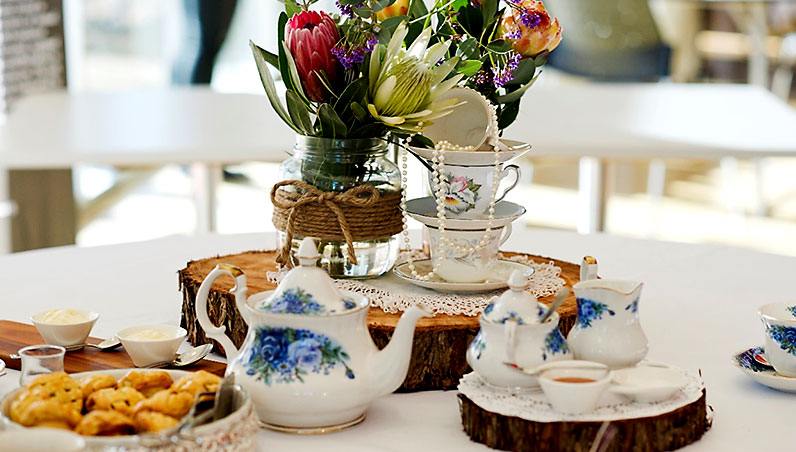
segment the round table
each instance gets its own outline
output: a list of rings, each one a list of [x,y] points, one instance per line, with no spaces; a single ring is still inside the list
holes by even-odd
[[[731,354],[762,342],[762,327],[755,313],[760,304],[794,300],[786,284],[796,273],[796,259],[728,247],[680,244],[622,238],[608,235],[578,235],[567,232],[526,229],[518,226],[505,248],[577,261],[586,253],[598,257],[603,277],[637,279],[645,282],[640,306],[642,322],[651,344],[649,358],[694,370],[701,369],[706,384],[708,403],[716,410],[713,428],[689,450],[789,450],[792,445],[792,415],[796,396],[773,391],[754,383],[731,365]],[[105,337],[128,325],[152,322],[178,323],[181,303],[176,273],[188,260],[205,256],[274,247],[274,234],[210,235],[191,237],[175,236],[147,242],[92,248],[65,247],[1,256],[2,318],[25,322],[32,313],[52,307],[74,307],[92,309],[102,314],[92,334]],[[470,442],[461,429],[455,390],[393,395],[374,401],[363,424],[342,432],[324,436],[302,437],[262,430],[260,442],[267,450],[314,451],[432,450],[437,451],[489,450],[484,446]],[[0,394],[17,387],[18,372],[9,370],[0,380]]]

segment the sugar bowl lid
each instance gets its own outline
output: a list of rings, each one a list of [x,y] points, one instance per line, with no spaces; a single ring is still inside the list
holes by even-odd
[[[286,274],[272,294],[255,308],[259,311],[280,314],[308,315],[321,316],[339,314],[368,304],[367,298],[339,291],[333,280],[326,271],[316,265],[321,256],[318,252],[316,243],[312,238],[307,237],[302,240],[296,256],[299,262],[299,266],[293,268]]]
[[[525,271],[519,270],[514,270],[507,281],[509,289],[498,297],[493,298],[485,308],[482,315],[483,319],[495,323],[504,323],[509,320],[513,320],[520,324],[532,324],[539,323],[539,318],[547,311],[543,304],[537,302],[537,298],[525,290],[529,284],[529,280],[530,274]]]

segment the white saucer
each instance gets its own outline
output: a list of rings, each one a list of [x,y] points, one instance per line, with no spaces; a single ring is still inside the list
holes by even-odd
[[[783,376],[776,373],[772,367],[760,363],[765,360],[759,358],[755,358],[756,355],[764,355],[764,347],[754,347],[740,352],[733,357],[733,364],[742,371],[758,383],[776,390],[793,393],[796,393],[796,378]]]
[[[432,196],[413,199],[407,202],[407,214],[416,220],[427,226],[438,227],[439,220],[436,216],[436,201]],[[507,201],[501,201],[495,204],[495,215],[492,224],[492,228],[497,228],[505,226],[511,223],[524,214],[526,210],[523,206]],[[446,218],[445,223],[446,229],[459,230],[481,230],[486,228],[488,223],[488,219],[462,219]]]
[[[446,151],[444,153],[446,165],[481,166],[490,166],[494,164],[495,160],[494,152],[492,150],[476,151]],[[531,146],[527,143],[514,140],[500,138],[502,148],[499,153],[499,158],[500,164],[521,156],[530,150]],[[434,149],[417,147],[411,146],[412,151],[426,160],[432,161]]]
[[[434,290],[439,292],[454,293],[478,293],[489,292],[499,290],[507,287],[507,281],[511,273],[515,270],[527,271],[533,267],[517,262],[508,260],[499,260],[494,268],[492,277],[486,281],[479,283],[454,283],[445,281],[436,275],[431,280],[422,280],[412,277],[408,262],[401,263],[393,269],[393,273],[400,278],[417,286]],[[423,259],[425,260],[414,261],[415,269],[420,275],[424,275],[431,271],[431,259]]]
[[[0,376],[4,375],[5,374],[6,364],[1,358],[0,360]]]

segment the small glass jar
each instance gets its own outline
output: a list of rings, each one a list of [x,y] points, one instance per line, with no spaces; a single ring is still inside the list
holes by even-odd
[[[22,348],[17,353],[21,362],[20,386],[25,386],[40,375],[63,371],[64,369],[64,362],[65,348],[60,346],[42,344],[44,345],[33,345]]]
[[[399,168],[387,158],[389,144],[385,138],[336,139],[302,136],[297,136],[295,145],[288,159],[281,164],[281,176],[283,180],[295,179],[308,183],[323,191],[343,192],[356,186],[364,184],[371,184],[382,193],[399,192],[401,188],[401,177]],[[374,278],[390,271],[397,259],[400,245],[398,234],[369,240],[353,242],[357,263],[353,263],[348,256],[348,248],[345,240],[319,240],[319,251],[322,256],[320,264],[333,278]],[[291,248],[291,256],[297,251],[303,236],[294,233]],[[285,243],[285,233],[279,232],[279,247]]]

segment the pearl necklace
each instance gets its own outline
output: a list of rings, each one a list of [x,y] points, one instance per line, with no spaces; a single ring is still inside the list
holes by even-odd
[[[440,238],[436,252],[447,249],[467,255],[479,251],[487,246],[495,217],[496,196],[501,167],[499,148],[493,145],[494,158],[493,175],[493,181],[489,206],[487,226],[477,245],[473,247],[469,246],[459,246],[447,236],[445,225],[446,220],[444,203],[446,186],[444,172],[445,150],[463,150],[472,151],[474,147],[453,145],[445,141],[441,141],[435,145],[432,157],[432,191],[435,195],[439,234]],[[437,272],[439,268],[439,264],[432,265],[432,270],[425,275],[421,275],[417,272],[411,252],[407,256],[407,263],[413,278],[423,281],[431,279]],[[406,215],[406,189],[402,190],[401,207],[403,213],[402,226],[402,235],[405,248],[411,251],[411,243],[408,231]],[[402,148],[401,180],[404,187],[407,183],[408,156],[406,150]]]

